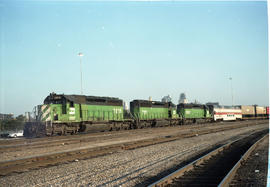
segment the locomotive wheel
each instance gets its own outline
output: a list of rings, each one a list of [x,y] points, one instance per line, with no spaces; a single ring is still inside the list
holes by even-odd
[[[63,135],[66,135],[67,134],[66,127],[67,126],[64,126],[63,131]]]

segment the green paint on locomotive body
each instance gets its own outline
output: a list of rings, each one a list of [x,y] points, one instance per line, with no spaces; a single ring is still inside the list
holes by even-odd
[[[74,104],[74,107],[70,107],[69,105],[71,104],[62,105],[64,104],[45,104],[47,105],[42,105],[42,107],[43,108],[47,108],[49,109],[47,111],[42,110],[41,112],[42,114],[41,121],[51,121],[56,123],[69,122],[80,122],[81,120],[79,115],[79,106],[76,104]],[[47,112],[49,110],[49,114],[48,116]],[[43,106],[47,106],[45,107],[43,107]],[[77,110],[78,112],[76,112]]]
[[[177,110],[178,114],[184,118],[185,119],[197,119],[212,118],[212,115],[209,110],[205,105],[194,105],[194,106],[190,104],[184,105],[185,104],[181,104],[177,106]]]
[[[204,109],[189,109],[181,108],[180,111],[181,114],[185,119],[190,118],[202,118],[206,117],[204,115]]]
[[[94,122],[123,121],[124,119],[123,108],[122,104],[122,100],[118,100],[114,98],[112,99],[116,100],[117,104],[108,104],[100,102],[94,102],[97,104],[85,103],[75,103],[76,101],[71,101],[67,99],[66,100],[62,94],[58,102],[52,99],[45,104],[40,106],[40,121],[44,122],[63,123],[86,122]],[[50,97],[55,97],[60,95],[54,95]],[[100,99],[94,96],[93,95],[94,99]]]
[[[82,109],[82,121],[121,121],[124,119],[123,112],[123,106],[115,106],[97,105],[81,105]]]
[[[145,107],[138,107],[138,113],[136,114],[139,118],[141,120],[145,120],[160,119],[164,119],[168,118],[168,108],[161,108]]]
[[[175,119],[179,118],[178,114],[177,114],[175,106],[171,106],[170,107],[171,103],[165,103],[156,101],[136,100],[135,100],[130,103],[130,111],[133,117],[137,120],[145,120],[164,119],[169,119],[173,118]]]

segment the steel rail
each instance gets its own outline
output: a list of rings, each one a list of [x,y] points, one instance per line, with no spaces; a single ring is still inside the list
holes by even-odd
[[[110,137],[109,136],[99,135],[101,136],[97,136],[77,137],[71,137],[71,139],[66,138],[64,139],[58,139],[49,141],[33,142],[25,142],[20,144],[1,146],[0,144],[0,153],[4,152],[8,152],[24,149],[42,148],[54,146],[58,146],[63,143],[66,145],[82,143],[89,142],[94,139],[106,137]],[[223,126],[210,129],[207,128],[197,129],[196,132],[192,132],[193,129],[186,129],[192,131],[190,132],[186,132],[184,133],[180,132],[176,134],[170,135],[171,139],[173,137],[177,139],[182,138],[186,138],[191,137],[197,135],[195,134],[200,135],[212,133],[229,130],[241,128],[246,127],[246,124],[242,124],[238,126]],[[255,125],[259,125],[261,124],[257,124]],[[117,135],[113,135],[111,136],[115,136]]]
[[[203,156],[190,163],[183,167],[170,174],[166,176],[154,183],[148,186],[149,187],[162,187],[167,185],[171,183],[173,179],[179,177],[183,176],[185,172],[192,170],[194,167],[199,165],[206,160],[207,160],[211,157],[217,154],[228,147],[232,144],[250,135],[246,135],[245,137],[242,137],[224,145],[218,148]],[[260,138],[255,144],[257,144],[257,142],[261,140]],[[268,134],[262,138],[262,139],[266,137]]]
[[[43,147],[47,146],[47,147],[55,144],[58,145],[59,141],[61,144],[61,142],[69,144],[79,143],[82,141],[87,141],[90,139],[101,137],[105,137],[116,136],[115,132],[122,134],[130,133],[130,131],[123,131],[121,132],[113,131],[113,133],[111,132],[107,134],[106,133],[104,134],[99,132],[96,134],[81,134],[65,137],[58,136],[52,137],[45,137],[38,139],[39,138],[27,139],[21,139],[13,141],[7,140],[0,141],[0,153],[1,151],[5,152],[9,150],[16,150],[16,148],[27,148],[33,146],[39,146],[46,145]],[[242,123],[237,125],[235,126],[229,125],[225,128],[230,129],[239,128],[243,127],[250,126],[251,124]],[[197,125],[189,125],[189,127],[187,127],[181,126],[186,130],[191,130],[194,128],[200,128],[202,127],[198,127],[198,123]],[[210,126],[204,126],[203,125],[202,130],[205,128],[206,129],[212,125],[208,125]],[[256,124],[258,123],[252,125],[259,125],[265,123],[263,122]],[[218,129],[218,126],[217,128],[216,125],[214,129]]]
[[[224,178],[220,183],[218,186],[221,187],[225,187],[229,186],[230,183],[233,179],[237,171],[241,166],[242,163],[246,160],[247,160],[250,155],[264,139],[270,135],[268,134],[265,135],[265,136],[260,139],[249,148],[246,152],[234,166],[230,171]]]
[[[208,131],[187,133],[180,136],[166,136],[153,138],[142,140],[133,141],[122,143],[113,144],[97,147],[87,147],[89,146],[74,149],[51,153],[48,153],[40,155],[26,157],[13,160],[1,161],[0,164],[0,176],[4,176],[16,172],[22,172],[37,168],[55,165],[72,161],[79,159],[79,160],[84,159],[91,158],[103,155],[110,154],[120,151],[126,150],[130,150],[157,144],[169,142],[178,140],[183,138],[187,138],[205,134],[213,133],[222,131],[221,129],[209,129]],[[223,132],[225,130],[223,127]]]
[[[75,159],[83,159],[95,157],[108,154],[111,154],[121,150],[130,150],[157,144],[175,141],[180,139],[194,137],[198,135],[209,134],[218,132],[226,130],[230,130],[224,127],[219,129],[202,130],[202,132],[191,132],[183,134],[176,136],[164,136],[146,139],[142,140],[130,141],[102,146],[93,147],[91,146],[81,147],[63,151],[48,153],[43,154],[34,156],[29,156],[12,160],[0,161],[0,176],[4,176],[10,174],[14,172],[20,172],[27,171],[34,168],[45,167],[49,165],[54,165],[58,164],[72,161]]]

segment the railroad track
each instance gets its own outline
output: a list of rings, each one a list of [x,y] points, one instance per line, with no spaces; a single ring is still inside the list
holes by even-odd
[[[66,145],[77,144],[88,142],[95,140],[99,138],[106,139],[111,139],[117,136],[124,135],[122,136],[127,135],[130,133],[140,133],[135,130],[129,130],[131,131],[113,132],[100,133],[90,134],[85,134],[62,137],[52,137],[37,139],[31,139],[15,140],[14,142],[8,141],[0,141],[0,153],[16,151],[37,148],[43,148],[55,146],[58,146],[62,144]],[[202,134],[210,132],[212,128],[212,132],[216,132],[231,129],[239,128],[248,126],[254,124],[254,120],[251,124],[245,122],[235,125],[229,124],[217,126],[212,127],[208,125],[203,126],[199,127],[198,125],[182,126],[181,125],[181,129],[183,129],[197,132],[197,134]],[[191,132],[183,133],[181,132],[176,135],[173,136],[183,137],[187,136]],[[265,121],[259,121],[254,125],[258,124],[265,123]]]
[[[72,162],[79,160],[87,159],[110,154],[125,150],[130,150],[142,147],[163,143],[178,140],[184,138],[192,137],[200,135],[218,132],[227,130],[231,130],[231,127],[222,127],[224,128],[203,130],[198,134],[198,131],[190,132],[186,134],[182,134],[178,136],[166,136],[148,139],[123,143],[114,144],[105,146],[86,148],[78,148],[70,150],[41,155],[21,158],[12,160],[4,161],[0,162],[0,176],[4,176],[9,175],[13,173],[19,173],[42,167],[46,167],[51,166]]]
[[[87,159],[108,154],[111,154],[123,150],[130,150],[142,147],[173,141],[178,140],[182,138],[187,138],[205,134],[213,133],[222,131],[227,130],[231,130],[231,128],[227,127],[225,128],[221,128],[213,130],[213,129],[204,130],[199,133],[197,132],[191,132],[177,136],[166,136],[131,142],[115,144],[111,145],[92,148],[79,148],[72,150],[65,151],[48,154],[44,154],[42,155],[23,158],[0,162],[0,176],[5,176],[15,172],[16,173],[24,172],[30,170],[42,167],[57,165],[63,163],[72,162],[75,160]]]
[[[254,133],[251,135],[237,140],[220,147],[190,163],[167,176],[152,184],[148,187],[181,186],[228,186],[230,182],[233,178],[235,174],[237,169],[241,166],[241,162],[245,159],[247,159],[249,155],[263,139],[268,137],[268,130],[269,129]]]

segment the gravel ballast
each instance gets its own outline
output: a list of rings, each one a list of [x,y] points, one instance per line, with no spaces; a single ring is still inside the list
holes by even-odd
[[[218,143],[224,143],[232,138],[239,138],[242,134],[255,132],[256,130],[268,128],[268,124],[262,124],[260,125],[252,126],[221,132],[203,135],[155,145],[145,147],[132,150],[125,150],[112,154],[95,158],[83,160],[75,160],[69,163],[47,168],[43,168],[0,178],[0,185],[3,186],[107,186],[105,185],[112,186],[116,185],[127,186],[131,186],[140,185],[145,186],[144,181],[161,173],[184,161],[197,152],[208,148]]]
[[[157,128],[140,129],[132,130],[120,131],[116,131],[100,133],[84,134],[72,136],[60,136],[43,138],[25,139],[9,141],[4,140],[0,141],[1,142],[0,149],[0,162],[4,161],[20,159],[22,158],[54,153],[65,151],[70,151],[75,149],[94,148],[98,147],[118,144],[150,139],[162,137],[167,136],[173,136],[181,134],[197,133],[202,130],[213,130],[223,128],[244,126],[247,125],[257,125],[264,122],[266,122],[262,120],[256,121],[242,121],[223,123],[212,123],[180,126]],[[6,141],[7,145],[3,144]],[[75,142],[72,140],[77,140]]]

